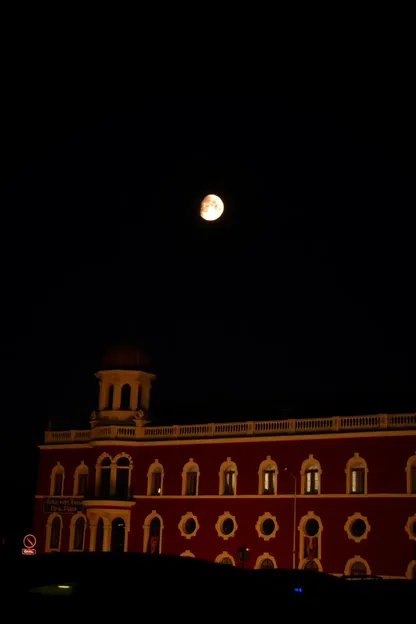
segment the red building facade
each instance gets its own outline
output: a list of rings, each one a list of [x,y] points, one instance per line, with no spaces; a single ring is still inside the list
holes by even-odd
[[[91,416],[91,430],[47,431],[41,450],[35,514],[35,529],[39,551],[122,550],[184,555],[238,565],[238,550],[243,546],[250,550],[246,567],[293,567],[323,570],[335,574],[375,574],[388,577],[414,577],[416,573],[416,415],[412,414],[212,424],[159,427],[151,427],[146,419],[153,376],[141,371],[107,370],[96,374],[100,381],[99,408]]]

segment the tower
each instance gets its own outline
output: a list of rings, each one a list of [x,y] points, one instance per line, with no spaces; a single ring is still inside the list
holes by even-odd
[[[98,409],[91,418],[91,427],[104,424],[121,424],[143,426],[149,422],[148,415],[150,400],[151,385],[156,376],[140,369],[145,367],[145,360],[133,349],[119,348],[108,355],[104,360],[102,369],[96,373],[99,383],[99,392]]]

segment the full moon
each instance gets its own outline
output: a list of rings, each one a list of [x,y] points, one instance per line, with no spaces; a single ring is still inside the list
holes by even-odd
[[[202,200],[200,210],[200,215],[204,220],[211,221],[217,220],[222,214],[224,210],[224,205],[222,200],[217,195],[209,194]]]

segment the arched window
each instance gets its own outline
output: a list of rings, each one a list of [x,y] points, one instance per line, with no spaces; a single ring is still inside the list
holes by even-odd
[[[149,467],[148,474],[148,481],[147,496],[161,496],[163,492],[163,485],[164,471],[162,466],[156,458],[154,463]]]
[[[114,386],[112,383],[110,386],[109,384],[107,395],[107,409],[112,409],[113,405],[114,395]]]
[[[364,576],[371,575],[371,570],[369,565],[367,561],[358,556],[355,556],[347,561],[344,572],[345,575],[350,576]]]
[[[308,495],[317,495],[321,493],[321,478],[322,470],[319,462],[313,455],[309,455],[308,459],[303,462],[301,469],[301,493]]]
[[[114,461],[116,462],[116,481],[115,494],[117,499],[122,500],[128,500],[131,498],[130,493],[130,483],[132,463],[130,457],[123,455],[125,456],[116,457]]]
[[[407,494],[416,494],[416,454],[408,459],[406,467],[407,487]]]
[[[162,550],[163,522],[161,516],[154,511],[145,519],[143,527],[144,533],[143,552],[150,554],[160,554]]]
[[[77,514],[71,519],[70,536],[70,550],[75,551],[83,551],[84,549],[85,532],[86,526],[86,520],[85,516],[81,514]]]
[[[416,581],[416,560],[411,560],[407,567],[406,575],[406,579]]]
[[[125,523],[123,519],[118,517],[112,521],[111,530],[111,552],[119,553],[125,551]]]
[[[84,464],[83,460],[80,465],[76,468],[74,476],[74,496],[84,496],[87,494],[88,484],[88,473],[89,475],[88,467]]]
[[[276,462],[272,461],[270,456],[266,456],[268,457],[260,464],[258,473],[259,475],[259,495],[273,495],[277,493],[277,479],[278,471]]]
[[[263,553],[262,555],[257,558],[255,565],[255,569],[268,569],[277,568],[277,564],[275,558],[271,555],[268,553]]]
[[[217,556],[215,560],[216,563],[220,563],[226,565],[230,565],[235,566],[235,560],[233,556],[229,553],[225,551],[224,552]]]
[[[121,396],[120,409],[123,410],[130,410],[130,408],[131,388],[129,384],[124,384],[122,387],[121,392]]]
[[[319,562],[321,558],[321,546],[323,526],[321,519],[312,512],[309,512],[301,518],[299,525],[299,553],[300,567],[303,568],[308,561],[315,561]]]
[[[62,526],[62,519],[59,514],[53,513],[48,518],[47,524],[46,541],[46,547],[45,549],[47,552],[60,551],[61,542]]]
[[[99,498],[105,500],[110,498],[111,488],[111,456],[104,456],[99,464],[98,485],[99,486],[98,493]]]
[[[303,569],[309,571],[319,571],[319,568],[315,560],[310,560],[312,561],[307,561]]]
[[[367,494],[367,477],[368,469],[366,461],[357,453],[354,453],[354,456],[348,460],[345,471],[346,475],[346,490],[347,494]]]
[[[52,469],[50,487],[50,496],[63,496],[64,480],[65,473],[64,468],[58,461],[56,466]]]
[[[237,477],[238,473],[236,464],[228,457],[226,461],[221,464],[219,474],[219,495],[236,495],[237,487]]]
[[[191,457],[188,462],[184,466],[182,473],[182,496],[197,496],[199,488],[199,467],[193,460]]]
[[[104,540],[104,522],[102,518],[99,518],[98,522],[97,523],[96,535],[95,550],[97,552],[103,552]]]

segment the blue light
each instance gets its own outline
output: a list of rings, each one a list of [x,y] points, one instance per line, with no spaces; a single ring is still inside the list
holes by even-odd
[[[303,591],[303,588],[294,588],[294,591],[300,593],[304,592]]]

